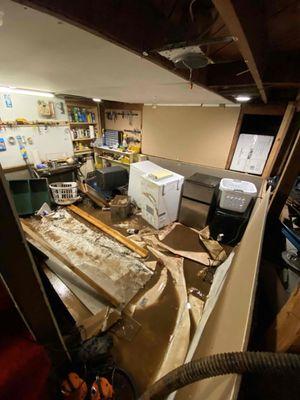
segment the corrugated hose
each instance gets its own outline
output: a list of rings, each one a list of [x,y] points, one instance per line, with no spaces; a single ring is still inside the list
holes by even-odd
[[[241,374],[246,373],[283,375],[300,373],[300,355],[287,353],[257,352],[234,352],[218,354],[202,358],[198,360],[192,361],[177,368],[167,374],[148,388],[139,400],[158,400],[165,399],[171,393],[185,386],[197,381],[216,376],[230,374]]]

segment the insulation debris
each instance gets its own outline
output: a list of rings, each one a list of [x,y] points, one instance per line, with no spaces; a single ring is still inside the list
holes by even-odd
[[[110,280],[116,283],[116,287],[123,292],[124,300],[126,304],[150,278],[153,272],[138,257],[135,253],[90,225],[79,221],[70,214],[65,208],[57,212],[52,216],[45,217],[41,219],[31,218],[27,220],[27,224],[33,229],[58,252],[62,254],[74,265],[96,280],[97,278],[97,271],[99,271],[99,279],[105,274]]]

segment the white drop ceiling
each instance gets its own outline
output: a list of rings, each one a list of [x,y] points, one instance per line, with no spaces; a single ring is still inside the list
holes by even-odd
[[[0,11],[4,11],[3,24],[0,28],[0,85],[65,93],[89,97],[98,97],[109,100],[144,103],[193,104],[204,103],[208,104],[231,103],[222,97],[204,89],[196,86],[191,90],[187,82],[168,71],[126,50],[87,32],[50,16],[15,3],[9,0],[0,0]]]

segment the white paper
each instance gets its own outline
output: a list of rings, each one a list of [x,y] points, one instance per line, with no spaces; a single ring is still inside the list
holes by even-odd
[[[267,158],[273,142],[274,136],[264,135],[245,134],[241,133],[239,138],[233,158],[231,164],[230,169],[232,170],[260,175],[263,171]]]

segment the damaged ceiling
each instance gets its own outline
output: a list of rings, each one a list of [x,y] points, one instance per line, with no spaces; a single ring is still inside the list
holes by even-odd
[[[115,0],[89,1],[79,0],[72,2],[65,0],[18,0],[17,2],[48,13],[73,24],[123,47],[149,60],[202,87],[231,100],[240,94],[250,95],[254,101],[267,103],[295,99],[300,85],[299,57],[300,39],[300,6],[298,1],[278,0],[272,1],[264,0],[246,1],[230,0],[174,0],[170,1],[158,0]],[[176,57],[166,53],[175,51]]]

